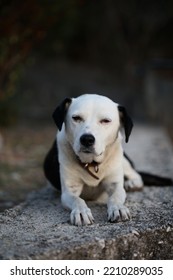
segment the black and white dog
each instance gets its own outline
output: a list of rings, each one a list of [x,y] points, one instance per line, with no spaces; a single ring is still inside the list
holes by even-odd
[[[77,225],[88,225],[93,223],[94,219],[90,210],[84,200],[95,200],[99,202],[107,203],[108,221],[115,222],[122,220],[124,221],[130,219],[130,214],[128,208],[124,205],[126,197],[125,190],[142,190],[144,183],[150,182],[151,184],[168,185],[172,183],[171,179],[157,177],[143,173],[139,174],[135,169],[129,159],[124,155],[121,142],[122,138],[119,128],[123,127],[125,132],[125,140],[127,143],[131,133],[133,125],[132,121],[125,108],[121,106],[104,96],[93,94],[87,94],[74,98],[67,98],[58,106],[53,114],[53,118],[58,128],[56,139],[44,162],[44,168],[45,174],[49,182],[58,189],[61,189],[61,200],[64,207],[71,210],[70,219],[72,224]]]

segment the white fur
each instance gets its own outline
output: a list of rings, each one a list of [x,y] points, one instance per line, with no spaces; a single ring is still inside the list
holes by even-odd
[[[121,143],[120,124],[118,105],[108,98],[100,95],[83,95],[72,100],[67,112],[66,119],[61,131],[57,133],[57,140],[59,155],[62,196],[61,195],[62,204],[71,211],[70,219],[72,224],[77,225],[88,225],[93,223],[94,219],[90,210],[86,204],[84,199],[103,201],[107,198],[107,205],[108,219],[112,222],[123,220],[128,220],[130,216],[128,208],[124,205],[126,197],[124,186],[124,168],[128,167],[128,175],[130,180],[136,184],[136,176],[127,164],[123,162],[123,152]],[[80,143],[80,137],[85,133],[92,134],[95,138],[95,143],[90,153],[86,153]],[[99,165],[99,170],[97,174],[99,181],[94,178],[80,165],[78,159],[84,163],[89,163],[96,161]],[[73,119],[75,116],[82,118],[77,121]],[[138,175],[137,185],[141,185]],[[96,174],[94,168],[91,168],[92,173]],[[103,120],[111,120],[108,123]]]
[[[141,190],[143,187],[143,182],[141,176],[133,169],[128,160],[124,157],[123,162],[123,167],[124,173],[127,179],[124,183],[124,184],[126,191],[134,191]]]

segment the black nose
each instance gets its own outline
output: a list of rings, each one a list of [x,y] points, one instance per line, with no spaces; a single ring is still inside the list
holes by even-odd
[[[91,134],[83,134],[80,138],[80,142],[83,146],[88,147],[92,146],[95,142],[95,137]]]

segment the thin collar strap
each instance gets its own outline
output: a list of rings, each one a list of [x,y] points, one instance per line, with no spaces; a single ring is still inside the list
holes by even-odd
[[[95,173],[98,173],[99,171],[99,163],[98,163],[94,161],[90,163],[82,163],[78,157],[79,164],[82,166],[80,167],[82,167],[94,178],[98,180],[99,180],[99,177],[94,174],[90,169],[91,167],[94,168]]]

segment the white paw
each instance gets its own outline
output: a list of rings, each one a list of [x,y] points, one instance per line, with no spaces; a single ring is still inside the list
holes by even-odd
[[[125,190],[128,191],[138,191],[142,190],[143,186],[144,186],[141,176],[138,174],[137,174],[132,178],[128,178],[130,179],[125,180],[124,185]]]
[[[122,205],[123,206],[112,206],[108,208],[108,221],[113,222],[126,221],[130,219],[130,214],[129,210],[126,206]]]
[[[93,224],[94,220],[94,218],[93,217],[90,209],[86,207],[87,208],[79,209],[80,208],[73,209],[70,215],[70,218],[71,224],[78,226],[87,225]]]

